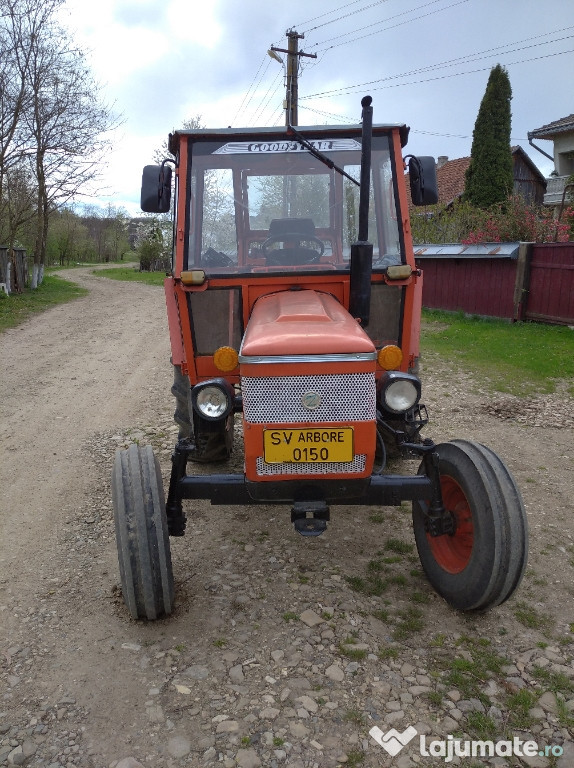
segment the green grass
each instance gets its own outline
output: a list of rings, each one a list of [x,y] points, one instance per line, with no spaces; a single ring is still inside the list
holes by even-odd
[[[424,321],[421,336],[421,346],[423,357],[425,351],[435,353],[448,360],[480,375],[492,390],[523,396],[544,392],[550,393],[555,391],[557,379],[574,380],[574,331],[565,326],[559,326],[536,323],[511,323],[500,320],[485,319],[429,310],[423,312]],[[574,384],[568,390],[574,396]]]
[[[561,672],[553,672],[545,668],[536,666],[533,671],[533,677],[547,690],[557,693],[559,692],[570,695],[574,692],[574,682],[568,676]]]
[[[140,272],[137,267],[118,267],[107,269],[97,269],[93,270],[93,274],[99,276],[121,281],[130,281],[141,282],[150,285],[164,286],[165,272]]]
[[[533,719],[529,712],[536,705],[538,697],[536,693],[525,688],[515,693],[509,695],[506,700],[506,704],[509,712],[509,724],[513,730],[527,730],[532,725]]]
[[[397,641],[409,638],[414,633],[424,630],[425,623],[422,611],[414,607],[409,607],[408,609],[399,612],[399,618],[392,634],[393,639]]]
[[[533,607],[523,602],[519,602],[514,612],[518,621],[528,628],[537,629],[551,628],[554,622],[553,618],[550,616],[545,614],[541,614]]]
[[[377,655],[379,659],[383,661],[390,660],[394,660],[398,659],[399,655],[399,649],[392,647],[386,647],[380,649]]]
[[[494,740],[497,736],[497,727],[494,721],[489,716],[484,713],[476,711],[470,711],[467,716],[467,729],[469,733],[474,739],[485,740]]]
[[[350,768],[357,768],[364,760],[365,755],[362,751],[358,750],[352,750],[347,753],[347,761],[346,765]]]
[[[478,698],[486,707],[490,705],[489,698],[482,692],[482,687],[489,678],[501,676],[503,666],[509,663],[507,659],[499,654],[492,648],[488,639],[463,637],[457,642],[469,652],[472,658],[459,657],[448,660],[442,660],[445,665],[445,675],[442,682],[447,686],[458,689],[462,694],[464,698]]]
[[[88,294],[87,290],[69,281],[53,275],[46,275],[40,287],[34,290],[28,290],[21,294],[12,294],[8,297],[0,291],[0,332],[19,325],[32,315],[59,304],[65,303]]]
[[[413,545],[398,539],[391,538],[386,541],[384,549],[392,551],[398,554],[405,554],[410,553],[413,549]]]
[[[387,590],[387,582],[378,576],[371,575],[366,579],[359,577],[350,577],[346,576],[345,579],[351,589],[369,596],[380,596]]]
[[[341,644],[339,647],[339,652],[344,656],[355,661],[365,660],[368,652],[364,649],[358,649],[348,646]]]

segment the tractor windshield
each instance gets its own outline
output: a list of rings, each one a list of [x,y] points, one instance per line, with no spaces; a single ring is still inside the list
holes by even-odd
[[[352,179],[359,180],[361,144],[354,138],[308,140],[351,178],[346,177],[317,158],[295,141],[230,141],[226,142],[198,141],[192,143],[189,230],[186,259],[188,269],[200,268],[213,275],[295,270],[299,272],[329,270],[348,270],[351,246],[357,239],[359,215],[359,187]],[[375,270],[402,263],[389,143],[387,136],[373,137],[369,238],[374,246],[373,266]]]

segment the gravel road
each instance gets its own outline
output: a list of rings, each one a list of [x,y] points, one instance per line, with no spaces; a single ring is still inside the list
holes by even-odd
[[[61,274],[89,288],[89,296],[49,310],[0,336],[1,395],[0,411],[0,764],[48,768],[222,767],[227,768],[429,767],[443,765],[455,738],[462,753],[479,739],[507,743],[491,756],[484,743],[475,757],[455,756],[452,765],[574,767],[574,402],[561,383],[557,394],[521,401],[508,396],[492,397],[480,383],[431,357],[423,359],[424,396],[432,418],[426,434],[438,441],[459,437],[487,443],[506,460],[521,487],[530,523],[531,553],[526,577],[513,599],[486,614],[458,615],[434,594],[421,573],[406,505],[396,509],[335,508],[326,535],[305,540],[292,530],[287,507],[217,508],[199,503],[190,516],[186,537],[171,541],[178,603],[170,619],[149,623],[131,621],[120,594],[109,484],[115,450],[135,440],[155,446],[166,479],[175,438],[167,325],[161,288],[111,281],[80,267]],[[393,756],[379,741],[393,727],[408,743]],[[537,744],[531,755],[519,746],[528,741]]]

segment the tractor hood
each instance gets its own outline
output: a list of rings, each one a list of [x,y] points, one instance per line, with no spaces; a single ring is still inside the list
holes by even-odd
[[[332,295],[311,290],[281,292],[262,297],[255,304],[244,336],[239,361],[248,363],[257,357],[295,355],[349,355],[363,359],[375,359],[376,352],[374,344],[359,324]]]

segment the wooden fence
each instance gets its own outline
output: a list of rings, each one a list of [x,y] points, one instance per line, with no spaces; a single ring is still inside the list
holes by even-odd
[[[505,318],[511,320],[532,320],[557,324],[574,325],[574,242],[537,244],[529,243],[483,244],[478,246],[446,245],[415,245],[416,264],[423,270],[423,307],[462,312],[469,314]]]
[[[7,293],[20,293],[25,289],[29,279],[28,264],[26,252],[24,249],[13,249],[13,257],[10,259],[8,248],[0,246],[0,290],[4,290]]]

